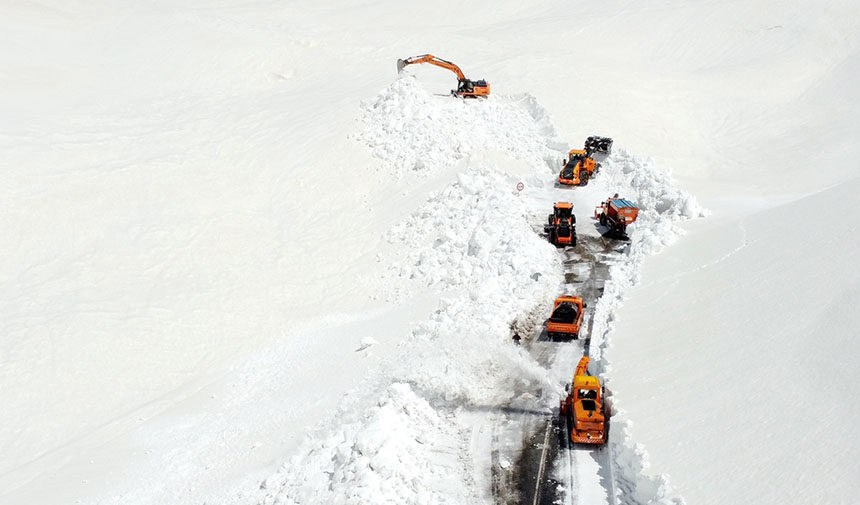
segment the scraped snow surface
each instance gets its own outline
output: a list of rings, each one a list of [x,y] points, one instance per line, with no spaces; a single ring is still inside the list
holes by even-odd
[[[546,0],[535,2],[410,3],[216,2],[77,3],[10,1],[0,6],[0,406],[0,504],[116,504],[492,503],[488,446],[478,414],[508,402],[549,413],[573,370],[547,370],[509,340],[512,322],[542,318],[564,279],[561,255],[538,232],[555,200],[574,201],[579,234],[597,235],[591,208],[616,191],[643,209],[593,311],[592,367],[613,392],[612,462],[624,503],[853,503],[860,492],[856,471],[860,393],[858,293],[860,142],[860,7],[854,2],[672,0],[658,3],[605,2],[598,7]],[[552,182],[567,151],[595,133],[615,138],[614,150],[587,188],[557,188]],[[458,63],[469,77],[489,80],[494,93],[485,101],[448,97],[457,80],[442,68],[414,66],[397,76],[395,59],[429,52]],[[581,482],[567,496],[609,501],[601,482]]]

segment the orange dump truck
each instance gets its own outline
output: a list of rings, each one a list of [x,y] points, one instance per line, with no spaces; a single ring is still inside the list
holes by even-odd
[[[589,357],[583,356],[576,369],[572,383],[568,388],[568,395],[560,404],[560,416],[567,418],[570,429],[570,439],[573,443],[586,444],[605,444],[608,437],[610,415],[607,410],[605,403],[604,392],[597,377],[587,375],[587,368],[589,361]]]
[[[583,318],[583,309],[587,306],[580,297],[569,295],[564,295],[556,299],[552,313],[546,324],[547,335],[550,339],[561,338],[570,338],[577,339],[578,337]]]
[[[558,183],[566,185],[586,185],[590,179],[599,168],[599,164],[583,150],[574,149],[569,151],[569,156],[568,160],[563,162],[563,167],[558,178]]]
[[[557,246],[576,246],[576,231],[575,227],[576,219],[573,213],[573,204],[568,202],[558,202],[554,204],[553,213],[548,216],[548,224],[544,226],[544,230],[550,241]]]
[[[638,216],[639,209],[637,205],[631,201],[621,198],[616,195],[608,199],[595,209],[595,218],[599,220],[600,224],[621,235],[626,234],[626,228],[636,220]]]

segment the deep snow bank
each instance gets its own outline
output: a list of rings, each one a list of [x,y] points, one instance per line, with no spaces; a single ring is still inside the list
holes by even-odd
[[[526,199],[511,191],[515,180],[493,165],[470,163],[470,156],[483,150],[504,151],[526,164],[529,172],[545,172],[546,158],[554,155],[547,143],[550,127],[536,123],[533,113],[538,109],[532,100],[469,102],[431,97],[407,79],[399,79],[383,92],[365,114],[366,127],[360,139],[376,147],[375,153],[399,175],[416,169],[416,160],[421,160],[419,175],[429,176],[457,163],[461,170],[454,183],[434,193],[414,213],[393,227],[389,235],[395,250],[379,260],[390,263],[388,282],[405,296],[427,288],[445,291],[445,297],[427,322],[420,324],[401,344],[398,355],[380,375],[344,401],[344,406],[304,443],[302,453],[264,483],[263,503],[455,503],[484,501],[488,486],[470,465],[471,437],[468,426],[460,419],[459,410],[464,407],[493,407],[508,401],[516,383],[523,381],[553,388],[544,369],[510,342],[510,325],[515,317],[549,301],[561,279],[560,260],[552,247],[534,233],[527,219]],[[473,125],[469,145],[461,142],[459,129],[427,117],[461,114],[464,110],[470,117],[456,120]],[[420,110],[425,110],[419,118],[391,119],[404,110]],[[499,128],[507,128],[507,140],[500,141]],[[386,132],[377,139],[372,132]]]
[[[493,96],[484,100],[464,100],[429,95],[408,73],[402,75],[375,98],[362,103],[362,130],[358,138],[372,149],[374,155],[381,160],[383,169],[398,178],[413,175],[427,176],[452,166],[460,160],[482,150],[499,150],[530,165],[538,165],[541,161],[553,158],[554,154],[548,147],[548,140],[556,135],[547,113],[530,95],[508,96]]]

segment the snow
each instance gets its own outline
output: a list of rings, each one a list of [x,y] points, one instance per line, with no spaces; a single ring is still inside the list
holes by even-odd
[[[857,2],[762,1],[606,2],[595,10],[562,2],[426,4],[427,17],[400,3],[233,2],[65,3],[48,0],[0,5],[0,235],[0,503],[490,503],[489,458],[499,405],[551,412],[577,359],[578,346],[561,347],[550,369],[509,341],[511,324],[539,323],[564,281],[560,254],[537,234],[554,201],[575,201],[579,234],[597,236],[590,210],[616,191],[642,208],[626,253],[613,264],[604,294],[593,307],[592,366],[613,393],[612,463],[622,503],[850,503],[860,490],[852,473],[860,371],[848,358],[858,351],[856,210],[860,20]],[[555,188],[552,180],[566,151],[594,133],[616,139],[599,175],[586,188]],[[459,100],[446,95],[456,82],[444,69],[420,67],[395,75],[395,59],[430,52],[459,63],[470,77],[487,78],[494,92],[488,100]],[[578,498],[611,503],[592,453],[578,453]]]

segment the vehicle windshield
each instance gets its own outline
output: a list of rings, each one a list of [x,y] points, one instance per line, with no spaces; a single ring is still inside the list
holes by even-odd
[[[578,397],[581,399],[596,399],[597,397],[597,391],[590,389],[579,389],[578,393]]]
[[[562,225],[558,227],[557,232],[558,236],[561,237],[566,238],[571,236],[571,228],[565,225]]]
[[[556,216],[561,219],[565,220],[570,218],[572,214],[572,209],[570,208],[557,208],[556,211]]]

